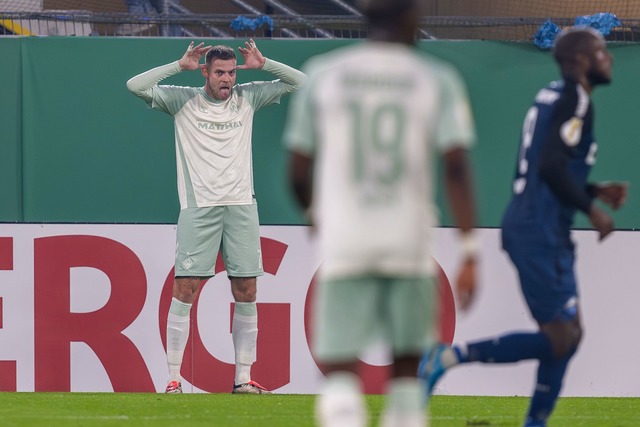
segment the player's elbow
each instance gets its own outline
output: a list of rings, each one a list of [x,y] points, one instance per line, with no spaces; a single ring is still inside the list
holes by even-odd
[[[136,84],[135,78],[131,78],[126,82],[126,86],[129,91],[134,94],[138,96],[140,92],[140,88],[138,84]]]
[[[148,92],[150,89],[141,84],[141,81],[135,76],[130,79],[126,82],[126,86],[128,90],[136,96],[144,98],[148,96]]]
[[[565,171],[567,166],[566,161],[562,156],[555,155],[549,150],[544,150],[541,154],[537,169],[537,171],[542,180],[551,185],[561,177],[565,175]]]
[[[296,79],[289,83],[288,91],[291,92],[298,90],[305,86],[308,80],[308,76],[305,74],[300,72],[298,76],[296,76]]]
[[[152,89],[143,87],[138,83],[134,77],[126,82],[126,86],[129,91],[137,97],[140,98],[146,102],[150,103],[152,99]]]
[[[295,83],[286,84],[285,89],[285,94],[290,94],[302,88],[304,84],[298,83],[297,82]]]
[[[301,75],[295,84],[295,88],[296,90],[301,88],[305,86],[306,85],[308,81],[308,77],[306,74],[302,73],[300,73]]]

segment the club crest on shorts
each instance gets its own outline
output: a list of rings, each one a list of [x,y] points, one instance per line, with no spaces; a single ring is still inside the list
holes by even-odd
[[[189,270],[194,264],[195,263],[193,259],[189,256],[182,261],[181,264],[184,269]]]

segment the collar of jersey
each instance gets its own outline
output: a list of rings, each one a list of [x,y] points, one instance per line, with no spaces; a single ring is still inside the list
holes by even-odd
[[[233,96],[233,95],[235,88],[235,84],[231,89],[231,96],[226,100],[218,100],[213,98],[209,96],[204,88],[205,87],[200,88],[203,96],[205,100],[211,103],[219,105],[224,103],[230,101]]]

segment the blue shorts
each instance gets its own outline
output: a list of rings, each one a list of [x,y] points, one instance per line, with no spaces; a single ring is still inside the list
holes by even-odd
[[[575,255],[572,248],[530,247],[507,250],[507,251],[518,272],[522,291],[527,304],[534,319],[539,323],[546,323],[560,319],[569,320],[575,316],[577,300],[577,285],[574,270]]]

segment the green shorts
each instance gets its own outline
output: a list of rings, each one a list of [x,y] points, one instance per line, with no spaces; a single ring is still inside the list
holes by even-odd
[[[319,282],[315,298],[313,347],[315,356],[321,363],[341,363],[355,361],[365,348],[378,338],[382,338],[391,348],[393,356],[420,356],[434,338],[436,299],[435,279],[426,277],[418,278],[374,278],[368,277]]]
[[[175,266],[175,277],[209,277],[214,276],[216,259],[220,249],[228,276],[235,277],[255,277],[263,274],[257,205],[241,205],[192,208],[187,208],[180,211],[177,227],[177,240]]]

